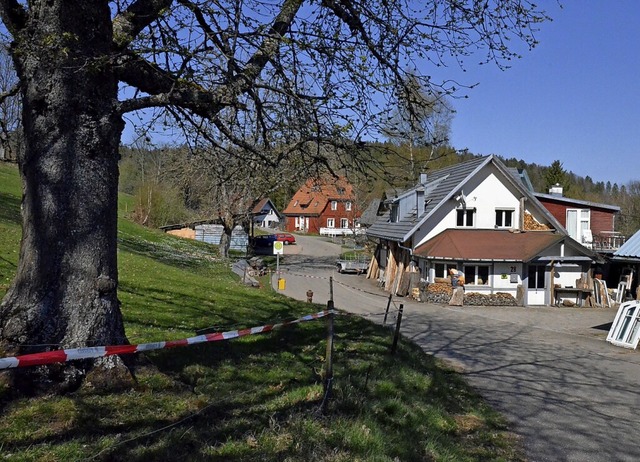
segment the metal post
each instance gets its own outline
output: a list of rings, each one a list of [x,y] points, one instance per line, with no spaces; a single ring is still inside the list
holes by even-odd
[[[395,330],[393,342],[391,350],[391,355],[395,354],[397,347],[398,340],[400,332],[400,329],[403,311],[403,304],[400,304],[397,319],[396,328]]]
[[[329,299],[332,303],[334,299],[333,296],[333,278],[331,275],[329,279],[330,283],[330,295]]]
[[[390,294],[389,297],[383,321],[383,327],[386,323],[392,299],[393,294]]]

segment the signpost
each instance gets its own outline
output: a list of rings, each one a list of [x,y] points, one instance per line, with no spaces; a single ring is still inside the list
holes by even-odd
[[[284,253],[284,243],[281,241],[273,241],[273,253],[277,258],[277,265],[276,269],[278,290],[285,290],[285,281],[280,277],[279,260],[280,255]]]

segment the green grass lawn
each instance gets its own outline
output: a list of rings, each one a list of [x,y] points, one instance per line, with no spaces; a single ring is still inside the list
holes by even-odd
[[[353,316],[336,316],[333,394],[322,414],[326,321],[324,319],[234,340],[152,352],[146,355],[148,366],[139,367],[136,386],[117,392],[98,392],[85,388],[64,396],[10,399],[6,390],[0,389],[0,459],[15,461],[168,461],[501,461],[524,460],[520,444],[503,421],[457,374],[403,339],[395,356],[388,355],[392,337],[388,330]],[[132,206],[123,196],[119,229],[120,300],[130,342],[139,343],[192,337],[198,329],[228,330],[273,323],[324,309],[319,305],[296,302],[266,288],[245,288],[231,272],[229,262],[220,260],[215,246],[179,239],[134,225],[123,216]],[[5,292],[15,270],[19,240],[19,183],[15,167],[0,163],[0,295]]]

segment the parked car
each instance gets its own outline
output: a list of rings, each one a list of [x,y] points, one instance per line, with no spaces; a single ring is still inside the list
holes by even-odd
[[[281,241],[286,245],[293,244],[297,243],[296,242],[295,236],[289,233],[275,233],[276,238],[274,240]]]
[[[252,243],[254,248],[261,248],[272,247],[274,241],[280,241],[287,245],[296,243],[295,236],[289,233],[274,233],[276,234],[260,235],[256,236],[252,239]]]
[[[269,234],[267,235],[259,235],[252,238],[252,244],[254,248],[262,248],[271,247],[276,240],[276,234]]]

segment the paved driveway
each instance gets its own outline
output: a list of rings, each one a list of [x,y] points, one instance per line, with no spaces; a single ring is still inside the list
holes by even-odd
[[[613,347],[606,342],[606,324],[613,320],[616,311],[609,309],[575,308],[459,307],[421,303],[400,298],[393,298],[392,308],[404,303],[403,334],[417,342],[426,351],[453,363],[494,407],[503,413],[513,424],[513,429],[522,437],[530,461],[640,461],[640,416],[640,396],[637,392],[640,381],[640,352]],[[325,304],[329,297],[329,277],[333,280],[334,301],[337,308],[360,314],[380,323],[389,297],[363,276],[339,274],[333,270],[329,256],[325,252],[323,261],[316,264],[308,257],[290,257],[282,267],[286,285],[285,294],[305,301],[308,288],[314,290],[314,302]],[[389,321],[395,322],[392,314]]]

